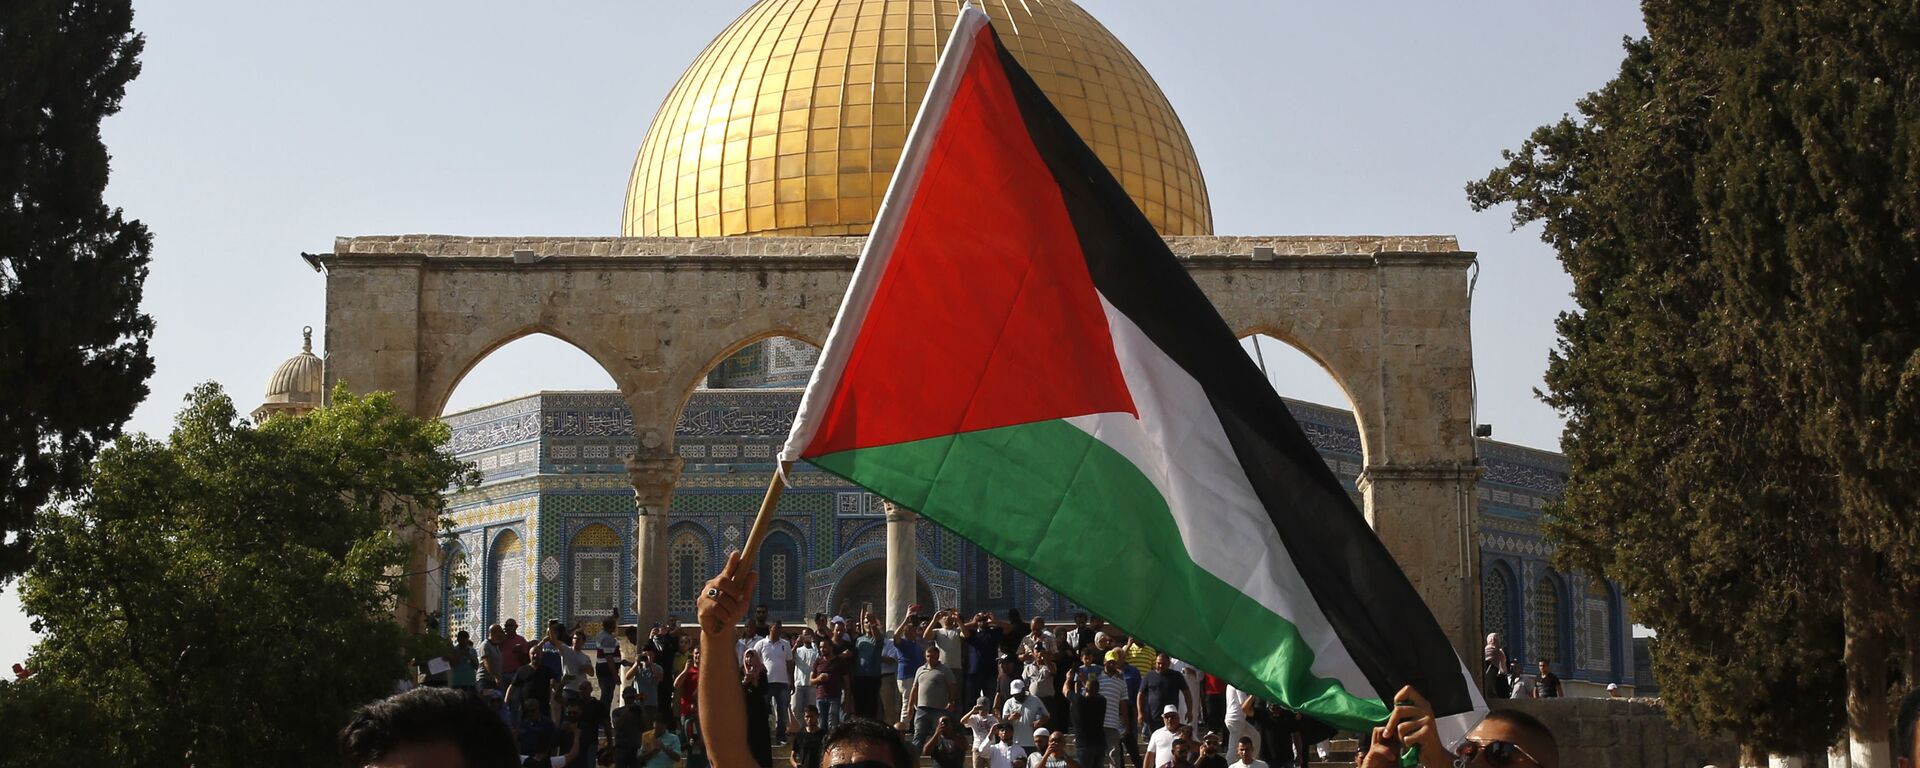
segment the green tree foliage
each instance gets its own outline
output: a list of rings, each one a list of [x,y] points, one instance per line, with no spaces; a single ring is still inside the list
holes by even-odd
[[[0,581],[19,574],[27,565],[34,512],[57,495],[77,489],[88,463],[118,432],[147,392],[145,384],[154,367],[146,348],[153,322],[138,310],[152,242],[146,227],[103,204],[109,157],[99,134],[102,119],[117,112],[127,83],[138,74],[143,38],[132,32],[129,0],[8,0],[0,5]]]
[[[1718,262],[1727,304],[1771,330],[1755,350],[1783,364],[1779,385],[1799,408],[1800,438],[1819,457],[1838,498],[1838,540],[1847,555],[1836,563],[1843,577],[1850,727],[1865,740],[1888,731],[1888,639],[1904,629],[1920,593],[1920,391],[1920,150],[1920,2],[1773,4],[1757,14],[1704,9],[1693,22],[1719,30],[1715,51],[1729,63],[1718,85],[1724,101],[1711,128],[1718,138],[1704,157],[1700,194],[1706,227],[1720,236]],[[1916,683],[1909,659],[1906,686]]]
[[[1659,630],[1655,670],[1676,714],[1772,751],[1804,755],[1831,741],[1840,695],[1848,698],[1848,724],[1859,740],[1885,739],[1886,649],[1895,633],[1911,633],[1920,577],[1920,332],[1920,3],[1847,1],[1820,3],[1654,0],[1644,4],[1648,38],[1631,42],[1619,77],[1579,103],[1580,117],[1542,128],[1468,194],[1477,209],[1513,202],[1515,225],[1539,222],[1573,280],[1578,311],[1560,318],[1561,345],[1549,362],[1547,400],[1566,415],[1570,486],[1550,528],[1568,565],[1602,570],[1625,584],[1642,619]],[[1907,684],[1915,682],[1920,638],[1908,636]],[[1844,646],[1846,691],[1837,690],[1836,656]]]
[[[120,439],[100,454],[81,498],[40,515],[34,564],[21,581],[22,602],[44,636],[28,663],[38,674],[23,683],[0,686],[0,714],[51,706],[64,715],[15,732],[7,747],[37,765],[64,763],[58,755],[105,755],[107,764],[158,766],[326,765],[333,763],[332,739],[353,708],[388,691],[405,672],[407,642],[391,613],[408,578],[409,539],[438,524],[444,489],[478,482],[475,470],[441,450],[445,425],[405,415],[384,393],[359,399],[338,388],[332,405],[303,416],[274,418],[256,427],[239,418],[230,399],[211,383],[194,391],[165,443],[141,436]]]
[[[1570,466],[1568,489],[1548,523],[1564,566],[1604,573],[1624,584],[1639,620],[1659,630],[1654,669],[1672,713],[1695,728],[1726,731],[1772,750],[1799,754],[1829,743],[1837,732],[1839,612],[1831,603],[1830,542],[1803,533],[1827,524],[1826,486],[1804,482],[1812,463],[1780,423],[1785,404],[1765,381],[1776,370],[1750,353],[1756,331],[1722,309],[1696,190],[1713,101],[1688,59],[1665,55],[1658,38],[1629,42],[1619,77],[1578,103],[1580,116],[1541,128],[1486,179],[1468,187],[1476,209],[1513,202],[1515,226],[1538,222],[1572,277],[1578,311],[1559,317],[1560,344],[1549,360],[1547,401],[1569,419],[1563,442]]]

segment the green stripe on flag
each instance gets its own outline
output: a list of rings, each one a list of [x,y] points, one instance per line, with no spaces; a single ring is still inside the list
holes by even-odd
[[[1314,654],[1297,627],[1197,565],[1186,550],[1165,499],[1142,472],[1118,452],[1068,422],[1048,421],[810,457],[809,462],[917,511],[1117,625],[1232,684],[1343,729],[1358,730],[1383,722],[1389,713],[1383,700],[1348,693],[1336,680],[1312,674]]]

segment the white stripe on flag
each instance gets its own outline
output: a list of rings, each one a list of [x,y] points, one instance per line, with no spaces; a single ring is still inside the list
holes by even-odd
[[[1386,698],[1393,692],[1376,693],[1331,627],[1288,554],[1238,460],[1202,386],[1155,345],[1136,325],[1101,297],[1118,360],[1140,418],[1122,413],[1095,414],[1066,420],[1127,457],[1165,497],[1190,558],[1203,569],[1295,625],[1314,654],[1313,675],[1337,680],[1350,694],[1362,698]]]

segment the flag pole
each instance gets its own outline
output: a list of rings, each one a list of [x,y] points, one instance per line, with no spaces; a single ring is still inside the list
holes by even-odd
[[[757,554],[772,522],[774,511],[785,487],[785,475],[791,462],[783,462],[774,471],[750,531],[741,556],[741,564],[746,569],[742,574],[752,571],[757,561]]]

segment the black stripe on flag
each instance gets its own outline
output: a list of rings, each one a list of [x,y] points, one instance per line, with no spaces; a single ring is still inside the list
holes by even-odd
[[[1414,684],[1442,715],[1471,711],[1473,706],[1460,660],[1435,618],[1231,330],[1131,198],[996,37],[996,47],[1008,73],[1029,134],[1057,180],[1098,291],[1204,388],[1241,464],[1313,596],[1378,696],[1388,702],[1401,685]]]

